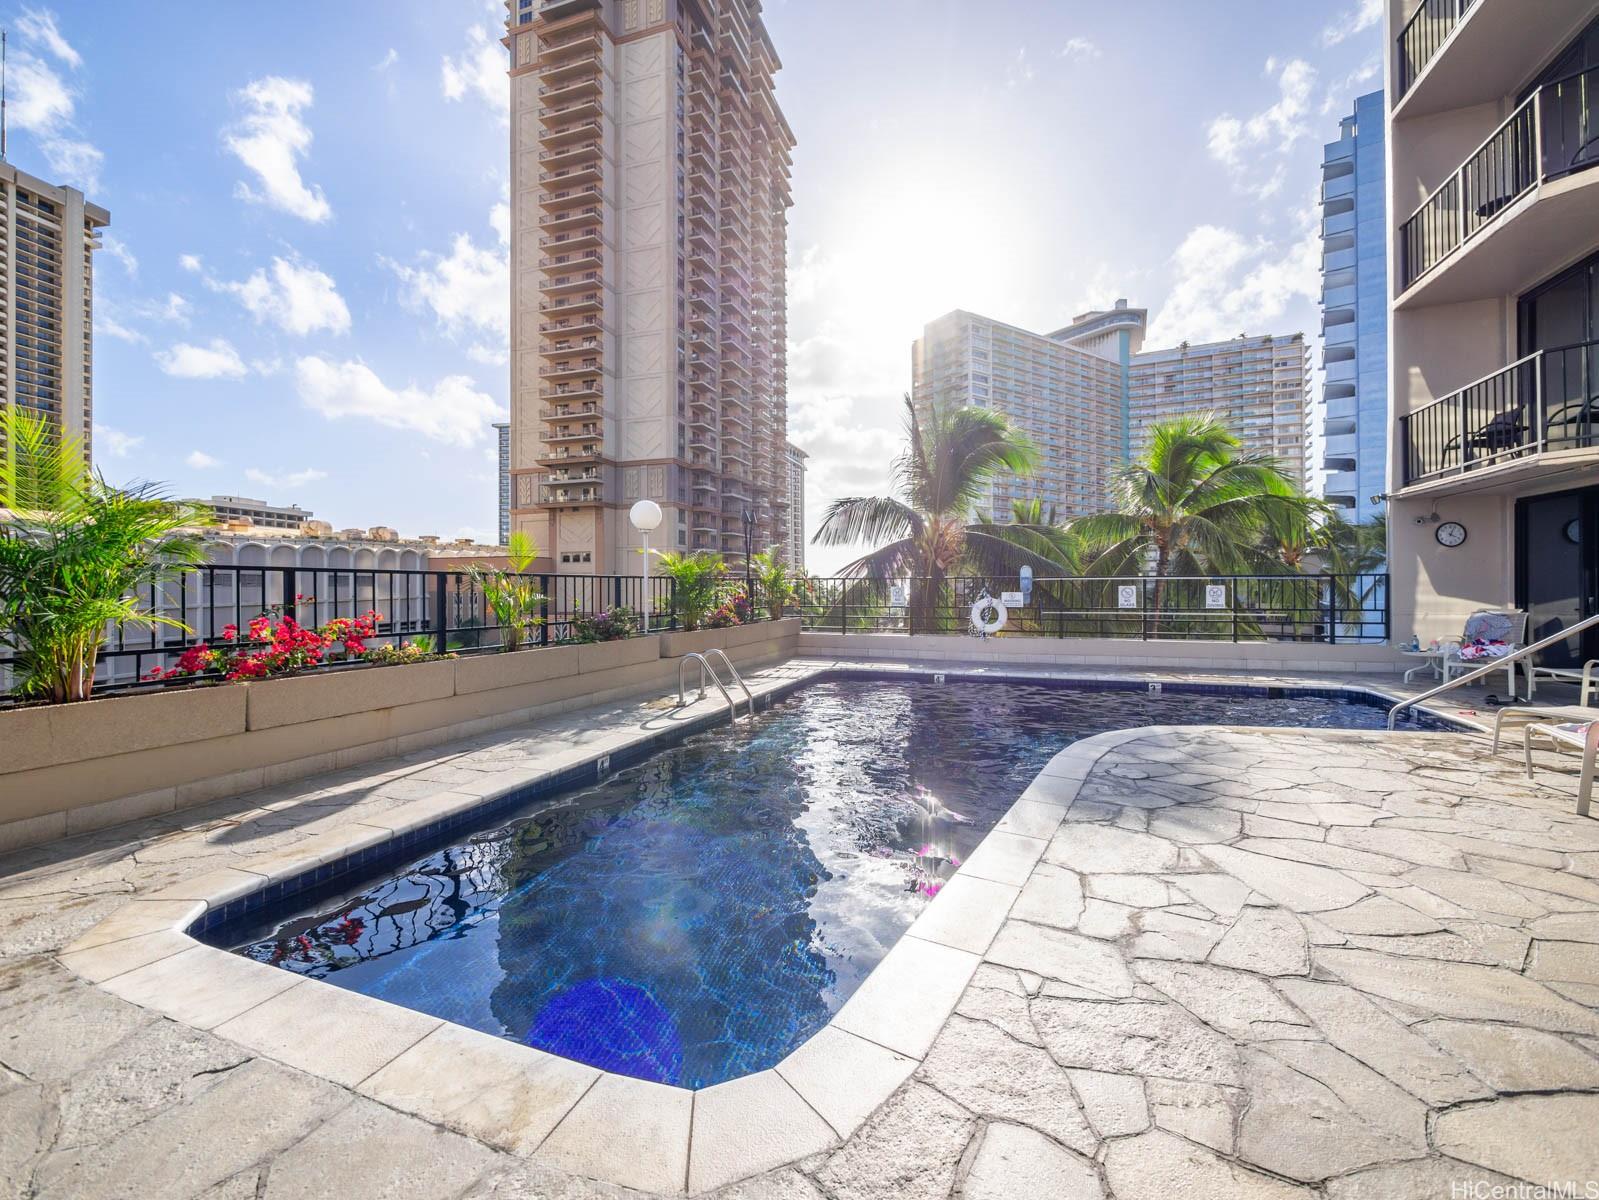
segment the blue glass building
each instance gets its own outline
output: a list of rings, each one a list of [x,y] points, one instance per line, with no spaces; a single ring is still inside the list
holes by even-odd
[[[1367,522],[1385,511],[1372,498],[1387,492],[1388,434],[1387,255],[1385,123],[1384,94],[1380,91],[1358,97],[1352,114],[1342,119],[1339,139],[1325,146],[1322,189],[1323,223],[1323,328],[1325,373],[1320,441],[1325,472],[1324,494],[1352,522]]]

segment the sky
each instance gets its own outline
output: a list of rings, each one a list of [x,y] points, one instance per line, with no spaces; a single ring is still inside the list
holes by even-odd
[[[110,480],[159,479],[178,495],[242,494],[306,507],[334,523],[491,540],[496,523],[494,420],[505,420],[508,385],[508,138],[501,6],[488,0],[282,0],[245,9],[208,0],[73,0],[52,5],[0,2],[9,37],[9,162],[39,177],[80,187],[112,217],[96,267],[96,463]],[[808,530],[838,495],[883,493],[897,446],[912,343],[924,324],[957,306],[1040,331],[1122,296],[1151,311],[1150,344],[1319,329],[1317,212],[1320,152],[1357,95],[1381,86],[1380,0],[1148,0],[1134,7],[1070,0],[767,0],[765,19],[784,64],[777,93],[797,136],[790,234],[790,433],[809,454]],[[848,555],[814,548],[809,566],[826,571]]]

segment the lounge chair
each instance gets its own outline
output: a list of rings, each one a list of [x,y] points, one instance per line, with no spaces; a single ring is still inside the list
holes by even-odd
[[[1567,747],[1578,749],[1582,755],[1576,814],[1582,816],[1589,815],[1595,772],[1596,757],[1599,753],[1599,719],[1591,718],[1585,721],[1556,723],[1531,723],[1523,730],[1523,746],[1527,778],[1533,778],[1532,745],[1533,737],[1540,736],[1553,743],[1557,750]]]
[[[1480,610],[1467,617],[1462,636],[1443,639],[1424,664],[1404,672],[1408,683],[1416,673],[1429,669],[1446,683],[1457,674],[1465,674],[1489,664],[1494,656],[1466,657],[1473,645],[1499,643],[1505,645],[1504,656],[1508,657],[1524,646],[1528,620],[1527,612],[1519,610]],[[1517,663],[1509,662],[1505,667],[1510,695],[1515,697]],[[1534,687],[1531,664],[1526,664],[1529,697]]]
[[[1591,702],[1599,683],[1595,673],[1599,672],[1599,658],[1586,661],[1581,669],[1532,666],[1532,678],[1575,684],[1581,688],[1578,704],[1586,708]]]
[[[1499,708],[1495,716],[1493,743],[1493,752],[1498,753],[1503,728],[1507,720],[1512,718],[1541,724],[1580,723],[1599,719],[1599,709],[1590,706],[1595,698],[1599,698],[1599,681],[1594,677],[1599,666],[1599,660],[1589,660],[1580,672],[1551,668],[1534,668],[1535,672],[1556,680],[1581,683],[1578,704],[1561,706],[1510,705]]]

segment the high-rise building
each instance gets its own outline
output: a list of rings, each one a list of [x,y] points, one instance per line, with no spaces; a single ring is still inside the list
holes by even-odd
[[[788,565],[793,571],[802,572],[805,568],[805,482],[807,453],[791,442],[785,446],[787,515],[787,536],[785,546]]]
[[[511,435],[509,423],[495,423],[493,427],[496,431],[498,452],[498,513],[497,532],[498,544],[502,546],[508,544],[511,530],[511,478],[510,459]]]
[[[1528,639],[1548,638],[1599,612],[1599,140],[1599,0],[1487,0],[1446,4],[1385,0],[1391,272],[1389,344],[1391,412],[1389,518],[1392,627],[1401,640],[1459,635],[1466,616],[1475,609],[1521,609],[1530,615]],[[1541,663],[1565,667],[1599,657],[1599,631],[1589,630],[1559,643]]]
[[[1305,482],[1308,365],[1303,334],[1235,338],[1227,342],[1143,351],[1147,312],[1119,299],[1112,308],[1083,313],[1062,329],[1042,335],[959,310],[929,324],[913,348],[913,401],[948,408],[968,405],[1000,410],[1040,451],[1038,468],[1026,478],[1003,473],[989,484],[975,513],[1001,522],[1010,519],[1015,501],[1041,499],[1062,519],[1104,510],[1113,471],[1146,448],[1150,423],[1178,414],[1216,413],[1250,449],[1273,453],[1293,479]]]
[[[1184,343],[1175,348],[1138,354],[1132,359],[1129,398],[1133,455],[1147,448],[1149,427],[1156,421],[1180,415],[1214,414],[1222,420],[1249,450],[1272,454],[1289,477],[1307,486],[1307,416],[1309,385],[1309,362],[1303,333],[1284,335],[1241,336],[1226,341],[1200,344]]]
[[[263,500],[234,496],[217,495],[207,500],[198,500],[193,503],[209,508],[218,520],[224,522],[246,522],[262,529],[299,530],[312,520],[313,513],[296,505],[275,505]]]
[[[913,402],[924,408],[931,403],[945,409],[970,405],[998,410],[1035,443],[1041,452],[1037,473],[1024,478],[1007,474],[993,480],[977,506],[977,514],[1001,521],[1010,520],[1014,501],[1041,498],[1063,519],[1102,509],[1111,471],[1127,457],[1130,434],[1127,405],[1128,369],[1142,343],[1147,312],[1120,301],[1112,309],[1079,315],[1068,327],[1043,335],[959,310],[928,324],[913,348]]]
[[[786,541],[786,232],[792,135],[774,97],[773,77],[781,65],[760,17],[761,0],[511,0],[506,42],[511,51],[512,241],[511,522],[549,550],[561,572],[612,573],[632,565],[641,539],[626,518],[630,506],[642,497],[658,501],[666,517],[653,545],[743,555],[746,516],[753,518],[755,546]]]
[[[86,458],[92,460],[92,257],[99,244],[99,231],[109,223],[109,214],[74,188],[51,185],[0,161],[0,324],[0,407],[16,406],[43,417],[55,434],[80,437]],[[0,454],[6,450],[0,436]]]
[[[1320,462],[1311,465],[1324,471],[1320,493],[1352,522],[1365,523],[1382,514],[1388,458],[1387,367],[1387,178],[1384,95],[1380,90],[1357,98],[1353,112],[1341,120],[1339,140],[1326,144],[1322,169],[1323,397],[1318,414]]]

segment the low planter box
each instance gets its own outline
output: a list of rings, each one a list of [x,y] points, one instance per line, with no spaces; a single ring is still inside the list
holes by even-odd
[[[681,631],[661,635],[661,657],[679,658],[692,653],[706,653],[713,649],[727,649],[729,629],[703,629],[690,632]]]

